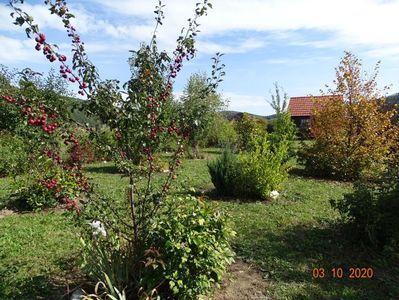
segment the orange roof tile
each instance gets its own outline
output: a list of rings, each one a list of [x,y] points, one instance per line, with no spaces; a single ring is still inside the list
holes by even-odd
[[[339,95],[327,95],[323,96],[317,96],[295,97],[291,97],[289,103],[288,110],[291,116],[296,117],[310,117],[314,108],[315,104],[318,100],[320,100],[328,98],[335,98],[342,101],[343,97]]]

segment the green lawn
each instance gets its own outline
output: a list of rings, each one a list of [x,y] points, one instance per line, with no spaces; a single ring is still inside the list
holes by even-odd
[[[399,293],[399,262],[398,257],[387,258],[373,253],[368,249],[363,248],[358,242],[352,241],[350,236],[345,236],[337,222],[338,214],[329,207],[329,198],[339,198],[351,189],[350,187],[329,182],[292,177],[286,183],[283,198],[268,204],[260,203],[234,203],[224,202],[220,205],[229,212],[238,234],[234,244],[237,254],[246,260],[255,264],[264,273],[264,277],[269,283],[269,293],[275,299],[398,299]],[[372,279],[333,279],[331,272],[332,267],[342,267],[346,272],[345,277],[349,277],[349,267],[373,267],[376,276]],[[326,277],[322,279],[312,279],[312,268],[324,268],[326,272]]]
[[[399,261],[398,256],[388,252],[384,255],[375,253],[344,235],[338,220],[338,215],[329,205],[330,198],[338,199],[351,190],[351,185],[292,176],[287,181],[281,197],[273,202],[242,202],[238,199],[219,199],[209,192],[213,186],[207,171],[206,160],[185,160],[179,172],[178,192],[190,192],[207,195],[212,203],[231,216],[230,221],[237,232],[233,245],[238,256],[258,267],[268,284],[267,294],[276,299],[399,299]],[[55,211],[43,213],[36,213],[7,216],[0,219],[0,299],[58,299],[68,284],[72,286],[82,281],[75,277],[79,247],[78,238],[67,216]],[[109,164],[95,164],[88,167],[89,176],[97,185],[97,189],[117,201],[123,196],[126,178],[121,178],[116,169]],[[374,279],[332,279],[330,271],[331,267],[342,267],[346,272],[346,278],[350,267],[373,267],[375,274]],[[312,279],[312,270],[317,267],[326,269],[326,277],[322,279]],[[0,179],[0,197],[8,193],[9,180]],[[214,149],[205,153],[208,158],[217,155],[218,151]]]
[[[71,223],[66,216],[59,212],[48,212],[44,213],[34,213],[7,216],[0,219],[0,299],[27,299],[60,299],[67,286],[74,283],[76,276],[69,275],[77,268],[75,259],[79,253],[79,240]]]

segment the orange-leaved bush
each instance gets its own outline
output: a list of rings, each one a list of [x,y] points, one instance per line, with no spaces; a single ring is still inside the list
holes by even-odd
[[[392,155],[395,141],[398,134],[398,129],[392,122],[394,111],[388,110],[385,104],[385,99],[377,87],[376,78],[378,74],[379,64],[378,62],[373,73],[369,78],[362,70],[361,62],[356,56],[347,51],[336,70],[335,89],[327,90],[331,97],[324,97],[316,102],[311,120],[311,133],[315,142],[303,149],[302,156],[307,172],[323,177],[328,177],[336,179],[351,180],[363,177],[370,179],[374,178],[384,170],[386,163]]]

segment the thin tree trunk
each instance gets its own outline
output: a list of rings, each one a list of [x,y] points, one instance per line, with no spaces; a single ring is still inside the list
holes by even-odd
[[[195,142],[194,147],[194,156],[196,159],[200,158],[200,154],[199,143],[197,142]]]
[[[134,235],[134,242],[136,245],[137,247],[139,238],[138,235],[138,226],[136,216],[136,211],[134,195],[134,181],[133,176],[130,172],[129,177],[129,183],[128,192],[129,202],[131,210],[132,223],[133,227]]]

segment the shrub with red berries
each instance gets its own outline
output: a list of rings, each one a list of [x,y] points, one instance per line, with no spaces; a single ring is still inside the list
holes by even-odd
[[[91,187],[83,173],[80,152],[80,143],[74,136],[68,121],[68,115],[64,109],[64,102],[60,102],[61,96],[51,91],[37,89],[35,85],[26,80],[21,82],[20,88],[12,95],[0,95],[0,105],[9,106],[19,113],[19,130],[13,133],[24,138],[29,149],[30,170],[26,179],[21,179],[18,185],[19,193],[21,200],[25,201],[30,208],[42,208],[59,203],[63,204],[68,208],[79,209],[78,200],[82,193],[90,192]],[[68,157],[61,159],[59,140],[62,139],[69,147]],[[28,193],[32,189],[37,193]]]

